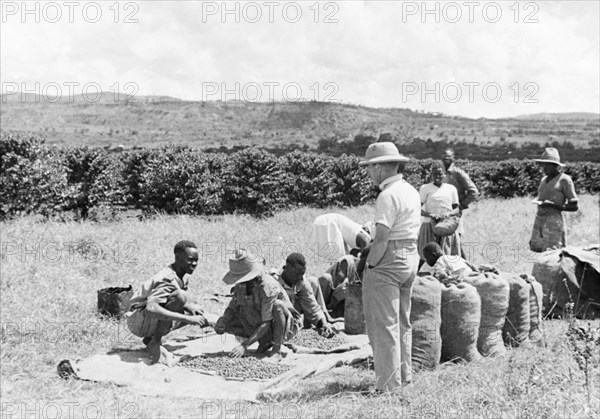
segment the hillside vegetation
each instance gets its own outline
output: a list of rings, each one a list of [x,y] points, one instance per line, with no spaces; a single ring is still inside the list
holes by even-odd
[[[328,154],[357,153],[348,143],[359,137],[371,137],[377,139],[384,133],[401,148],[409,146],[403,151],[418,158],[435,157],[436,150],[422,145],[431,142],[444,142],[461,146],[467,151],[480,147],[490,149],[484,152],[464,153],[460,157],[476,159],[480,156],[489,159],[504,159],[514,157],[515,150],[523,146],[541,147],[554,142],[565,149],[563,158],[567,161],[588,160],[592,154],[570,156],[572,149],[600,147],[600,115],[583,113],[569,114],[545,114],[509,119],[474,119],[401,109],[371,108],[347,104],[324,102],[284,102],[262,103],[231,101],[192,102],[165,97],[134,97],[129,100],[112,92],[103,92],[99,100],[94,102],[75,96],[50,103],[47,98],[28,94],[2,95],[2,130],[32,133],[44,136],[49,144],[114,147],[121,144],[124,148],[145,147],[157,147],[163,145],[187,145],[195,148],[229,151],[248,146],[259,146],[274,152],[296,149],[320,151]],[[540,154],[535,147],[519,158]]]

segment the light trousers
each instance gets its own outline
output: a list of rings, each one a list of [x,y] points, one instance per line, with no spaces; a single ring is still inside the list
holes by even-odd
[[[377,266],[366,270],[363,283],[363,302],[367,332],[373,350],[374,366],[376,377],[376,390],[393,390],[401,386],[403,382],[410,382],[412,378],[411,348],[412,344],[412,327],[410,321],[411,300],[412,288],[418,268],[419,259],[416,242],[395,240],[389,242],[385,254]]]

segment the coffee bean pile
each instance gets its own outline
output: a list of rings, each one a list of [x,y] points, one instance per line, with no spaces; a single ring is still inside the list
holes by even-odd
[[[348,344],[349,341],[345,335],[337,334],[330,338],[323,337],[314,329],[301,329],[293,339],[288,343],[298,346],[317,349],[326,351]]]
[[[221,376],[228,378],[243,379],[252,379],[263,380],[273,378],[290,370],[293,366],[270,362],[251,357],[231,358],[225,353],[218,354],[206,354],[186,360],[181,365],[188,368],[203,370]]]

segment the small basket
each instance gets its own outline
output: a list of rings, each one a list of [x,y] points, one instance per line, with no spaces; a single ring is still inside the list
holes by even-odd
[[[124,313],[128,311],[131,297],[133,296],[132,286],[125,287],[113,287],[102,289],[97,291],[97,299],[98,310],[100,314],[112,317],[121,318]]]

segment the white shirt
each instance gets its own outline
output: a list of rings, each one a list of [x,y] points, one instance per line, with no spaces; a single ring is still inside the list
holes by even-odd
[[[417,240],[419,233],[421,223],[420,216],[421,207],[420,196],[416,189],[403,179],[401,173],[385,179],[379,186],[382,192],[378,196],[375,206],[375,216],[374,221],[389,228],[390,232],[389,240]]]
[[[458,205],[459,203],[457,189],[452,185],[445,183],[438,187],[432,183],[421,185],[419,192],[421,203],[423,203],[423,209],[430,214],[440,215],[444,215],[452,211],[452,207],[454,204]],[[422,219],[422,223],[431,222],[431,218],[423,216]]]
[[[467,274],[473,272],[471,268],[467,265],[464,259],[457,255],[441,255],[433,267],[425,263],[420,271],[421,272],[428,272],[432,274],[437,273],[448,273],[454,275]]]
[[[353,248],[359,247],[356,242],[357,235],[364,229],[361,225],[346,217],[340,214],[334,213],[328,213],[316,217],[311,226],[308,239],[309,247],[317,252],[317,257],[331,263],[333,263],[345,255]]]

